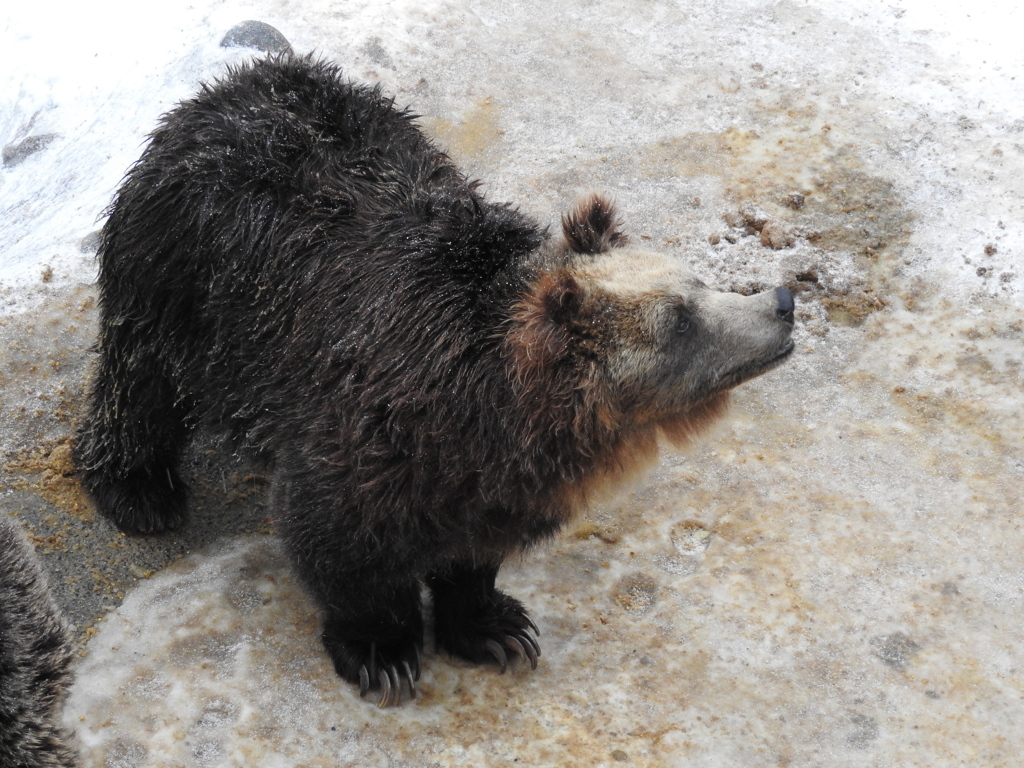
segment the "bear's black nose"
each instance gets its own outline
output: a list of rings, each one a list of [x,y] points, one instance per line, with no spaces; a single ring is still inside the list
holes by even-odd
[[[781,320],[790,324],[794,324],[794,300],[792,294],[788,288],[780,286],[776,288],[776,294],[778,302],[778,307],[776,311],[776,316]]]

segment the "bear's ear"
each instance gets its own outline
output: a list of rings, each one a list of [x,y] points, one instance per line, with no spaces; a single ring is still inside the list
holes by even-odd
[[[582,254],[597,254],[627,244],[627,238],[620,230],[621,225],[613,203],[607,198],[596,193],[579,201],[575,209],[562,217],[562,227],[567,249]]]
[[[561,272],[544,281],[538,286],[541,291],[540,295],[548,320],[562,326],[569,321],[578,313],[583,301],[583,289],[579,284],[569,273]]]
[[[512,327],[506,339],[519,378],[528,378],[532,373],[551,366],[561,359],[569,347],[572,333],[570,324],[581,308],[584,296],[583,288],[567,271],[543,273],[517,304],[512,319]]]

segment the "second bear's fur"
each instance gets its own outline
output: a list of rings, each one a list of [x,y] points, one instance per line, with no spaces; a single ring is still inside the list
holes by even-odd
[[[65,625],[49,593],[46,582],[29,545],[0,512],[0,766],[15,768],[70,768],[78,762],[69,744],[69,736],[59,724],[61,709],[70,675],[68,670],[71,656]]]
[[[750,298],[715,295],[670,258],[629,250],[609,203],[594,196],[565,217],[562,237],[553,238],[514,208],[489,202],[379,89],[345,83],[333,65],[285,56],[241,66],[168,114],[115,197],[101,240],[99,360],[90,409],[75,451],[85,485],[105,514],[126,531],[157,532],[183,523],[188,493],[176,467],[187,434],[197,424],[225,428],[238,444],[273,459],[273,510],[298,571],[325,608],[323,640],[340,675],[394,704],[405,686],[414,695],[422,642],[421,581],[432,590],[437,645],[454,656],[505,665],[509,652],[535,665],[540,652],[533,623],[520,603],[494,587],[503,558],[557,531],[594,490],[654,457],[659,434],[680,440],[721,412],[729,388],[775,365],[789,353],[793,303],[784,288]]]

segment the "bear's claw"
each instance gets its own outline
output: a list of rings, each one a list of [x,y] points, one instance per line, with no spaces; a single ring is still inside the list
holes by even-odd
[[[381,708],[398,705],[401,700],[401,692],[403,679],[407,684],[411,698],[416,699],[417,691],[415,682],[419,677],[418,665],[415,674],[408,661],[402,660],[400,668],[394,664],[388,664],[376,670],[376,677],[381,693],[381,697],[377,705]],[[359,670],[359,687],[360,697],[364,697],[370,690],[371,673],[364,663]],[[375,667],[375,663],[371,660],[371,665]]]
[[[364,697],[369,690],[369,674],[365,665],[362,665],[359,670],[359,694],[361,698]]]
[[[516,658],[530,664],[531,669],[536,670],[541,652],[536,636],[540,634],[539,629],[520,602],[496,589],[487,581],[483,582],[486,591],[482,599],[475,595],[472,581],[464,577],[460,579],[449,577],[434,579],[431,584],[434,593],[435,637],[439,649],[459,658],[478,663],[496,663],[501,674],[507,670],[510,660]]]
[[[506,648],[512,651],[520,660],[529,662],[532,670],[537,670],[538,659],[541,654],[539,643],[530,633],[524,629],[518,634],[505,634],[502,639],[504,646],[494,638],[488,638],[483,644],[484,649],[492,656],[499,666],[499,673],[504,674],[507,669],[509,657]]]
[[[415,699],[417,696],[417,692],[415,683],[419,676],[419,670],[418,666],[415,675],[407,661],[403,660],[402,664],[409,687],[411,698]]]
[[[528,633],[524,632],[520,635],[506,638],[506,644],[510,644],[514,643],[518,645],[518,649],[514,648],[521,658],[525,658],[529,660],[532,670],[537,670],[538,659],[541,654],[539,643]]]
[[[492,655],[499,665],[501,674],[505,674],[507,667],[507,656],[503,648],[494,639],[489,639],[485,641],[484,646],[488,652]]]
[[[514,636],[506,636],[505,641],[506,645],[514,651],[521,660],[524,660],[528,657],[524,648],[524,643],[522,642]],[[536,668],[536,662],[535,658],[531,656],[531,668],[535,670]],[[525,644],[530,645],[527,641]]]
[[[524,612],[521,616],[535,636],[539,638],[541,635],[539,628],[529,615],[530,614]],[[540,655],[540,648],[536,641],[532,638],[528,638],[533,642],[538,656]]]
[[[402,700],[404,680],[409,692],[409,697],[415,699],[417,695],[416,681],[420,678],[421,665],[418,641],[410,640],[407,644],[395,643],[382,644],[373,640],[367,644],[347,642],[328,636],[325,642],[339,675],[350,682],[357,683],[360,697],[365,697],[372,690],[380,690],[379,707],[397,706]]]

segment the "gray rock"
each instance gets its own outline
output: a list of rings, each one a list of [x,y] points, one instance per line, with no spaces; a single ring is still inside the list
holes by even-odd
[[[221,47],[241,47],[258,49],[267,53],[291,53],[293,48],[282,33],[272,26],[260,21],[248,20],[240,23],[229,30],[220,43]]]
[[[390,69],[394,69],[394,63],[390,56],[384,48],[379,37],[372,37],[361,49],[364,54],[372,61],[382,66]]]
[[[101,237],[101,232],[98,230],[88,234],[80,240],[79,245],[80,252],[85,253],[93,253],[98,251]]]
[[[28,137],[19,142],[8,144],[2,150],[3,165],[9,167],[18,165],[31,155],[44,149],[60,136],[57,134],[42,134]]]
[[[922,647],[905,634],[901,632],[897,632],[891,635],[871,638],[870,643],[876,656],[885,664],[898,671],[904,671]]]

